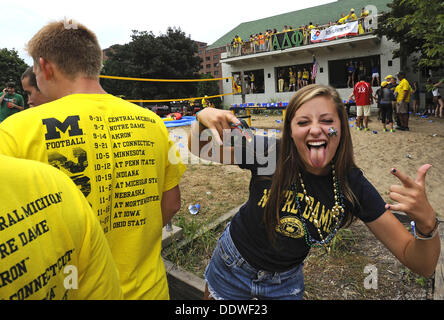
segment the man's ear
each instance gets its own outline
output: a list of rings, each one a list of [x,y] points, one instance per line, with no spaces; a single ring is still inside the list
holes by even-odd
[[[53,78],[54,76],[54,69],[52,63],[47,60],[43,59],[45,58],[40,57],[39,60],[40,67],[44,76],[45,80],[49,80]]]

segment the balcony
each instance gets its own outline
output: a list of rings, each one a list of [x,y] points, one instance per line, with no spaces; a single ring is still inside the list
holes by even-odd
[[[305,29],[300,28],[288,31],[265,35],[262,37],[231,44],[226,46],[226,53],[221,55],[221,62],[225,63],[234,64],[239,61],[245,62],[246,59],[257,59],[263,56],[272,56],[284,53],[290,55],[294,55],[298,52],[323,47],[327,50],[334,50],[334,45],[347,45],[353,48],[361,41],[372,41],[378,44],[379,38],[372,32],[377,26],[377,16],[371,18],[355,20],[345,24],[327,25]]]

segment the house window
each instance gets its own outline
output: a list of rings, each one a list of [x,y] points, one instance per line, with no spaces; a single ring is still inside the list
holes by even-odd
[[[248,94],[253,93],[265,93],[264,80],[264,70],[262,69],[257,69],[259,70],[255,70],[245,71],[244,73],[246,89],[246,93]]]
[[[275,84],[276,92],[285,92],[296,91],[298,87],[298,75],[300,75],[303,81],[303,75],[308,73],[308,81],[306,82],[299,83],[299,85],[312,84],[312,63],[307,63],[305,64],[291,65],[280,67],[275,68],[275,75],[276,79]],[[294,85],[290,82],[290,78],[293,78],[294,76],[296,81]],[[293,74],[293,76],[290,75]]]
[[[358,80],[358,75],[361,75],[362,80],[367,80],[371,81],[373,71],[377,71],[381,77],[380,62],[380,55],[375,55],[373,56],[369,56],[338,60],[328,61],[328,69],[329,83],[332,87],[337,88],[342,88],[353,87]],[[355,70],[355,71],[350,78],[350,82],[348,75],[348,68],[351,61]]]

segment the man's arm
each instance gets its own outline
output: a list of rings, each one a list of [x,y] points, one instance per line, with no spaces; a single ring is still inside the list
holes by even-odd
[[[0,105],[2,103],[6,95],[6,88],[4,88],[2,92],[3,92],[3,93],[0,98]]]
[[[17,103],[15,108],[21,111],[23,111],[25,108],[24,109],[25,105],[23,96],[20,95],[20,99],[18,99]]]
[[[24,110],[24,107],[10,102],[10,105],[12,105],[12,107],[21,111]]]
[[[161,204],[162,216],[163,222],[163,226],[165,226],[180,209],[181,205],[181,202],[180,189],[178,184],[177,186],[167,191],[163,192]]]

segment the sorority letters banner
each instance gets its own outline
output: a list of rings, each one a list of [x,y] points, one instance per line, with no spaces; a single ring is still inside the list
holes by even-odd
[[[349,23],[340,25],[335,25],[323,30],[313,29],[311,31],[311,42],[314,43],[331,40],[342,37],[354,35],[358,35],[358,21],[354,21]]]
[[[303,41],[303,35],[302,31],[298,30],[293,30],[295,31],[292,31],[274,34],[272,40],[272,50],[282,50],[302,45]]]

